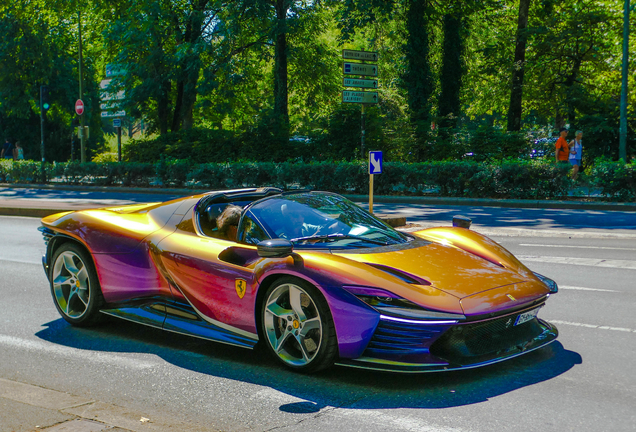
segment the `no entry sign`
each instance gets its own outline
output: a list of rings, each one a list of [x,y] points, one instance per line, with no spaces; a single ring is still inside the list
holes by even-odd
[[[80,99],[78,99],[75,104],[75,110],[77,114],[78,115],[82,115],[84,112],[84,104],[82,100]]]

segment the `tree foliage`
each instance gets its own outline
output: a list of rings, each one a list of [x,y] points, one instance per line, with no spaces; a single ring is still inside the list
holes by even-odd
[[[23,143],[28,158],[39,159],[40,127],[39,86],[49,85],[53,106],[44,116],[45,159],[63,161],[71,158],[72,120],[79,91],[78,28],[83,30],[85,118],[91,132],[88,148],[91,153],[101,152],[111,125],[101,117],[100,82],[105,79],[105,65],[118,65],[127,73],[113,77],[109,89],[126,93],[120,105],[132,123],[143,120],[147,130],[160,136],[209,137],[209,143],[240,143],[236,150],[246,158],[281,161],[292,158],[350,160],[360,156],[360,105],[342,104],[342,48],[378,52],[380,104],[367,107],[366,146],[384,150],[395,160],[414,161],[463,158],[467,153],[492,155],[492,147],[504,148],[519,135],[529,144],[563,125],[584,131],[586,157],[617,157],[623,0],[480,0],[440,2],[429,0],[19,0],[0,4],[0,133]],[[634,154],[634,111],[629,109],[628,154]],[[519,5],[529,4],[526,28],[519,28]],[[311,151],[297,151],[299,142],[311,143]],[[629,97],[634,98],[636,81],[631,76]],[[521,40],[525,44],[524,57],[515,54]],[[520,135],[504,134],[503,129],[521,130]]]

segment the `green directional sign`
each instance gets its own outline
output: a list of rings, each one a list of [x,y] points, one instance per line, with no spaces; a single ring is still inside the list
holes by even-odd
[[[343,73],[346,75],[378,76],[378,65],[355,63],[351,63],[345,62],[343,65]]]
[[[376,52],[359,51],[353,50],[346,50],[346,49],[342,51],[342,59],[348,59],[365,61],[376,62],[378,59],[378,53]]]
[[[378,79],[367,79],[347,78],[343,78],[343,86],[346,87],[368,88],[372,88],[374,89],[378,88]]]
[[[379,99],[378,96],[378,92],[352,91],[344,90],[342,93],[342,101],[346,103],[354,103],[373,104],[377,104]]]

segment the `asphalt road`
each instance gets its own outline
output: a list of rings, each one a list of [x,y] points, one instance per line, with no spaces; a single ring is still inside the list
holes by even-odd
[[[104,423],[129,430],[328,431],[339,430],[394,431],[632,431],[636,422],[636,375],[632,372],[636,350],[636,283],[636,246],[633,216],[602,212],[573,231],[567,217],[554,213],[541,222],[541,229],[531,226],[536,217],[517,216],[518,220],[503,227],[478,224],[482,209],[459,209],[472,214],[477,228],[488,232],[531,268],[556,280],[561,288],[539,315],[556,324],[560,331],[559,340],[546,348],[512,360],[480,369],[440,374],[400,375],[336,367],[316,376],[303,376],[286,371],[260,353],[165,333],[122,321],[112,321],[102,327],[88,330],[69,327],[55,311],[39,258],[43,247],[36,218],[0,217],[0,292],[3,298],[0,321],[0,431],[44,430],[49,426],[74,419],[95,419],[103,423],[76,420],[77,431],[100,430]],[[444,221],[455,208],[430,210]],[[530,230],[551,232],[553,236],[529,236]],[[568,225],[558,231],[553,224]]]

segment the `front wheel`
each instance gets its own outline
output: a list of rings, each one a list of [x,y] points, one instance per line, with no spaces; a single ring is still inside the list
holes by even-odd
[[[49,277],[52,296],[56,307],[63,318],[72,325],[79,326],[89,326],[98,324],[104,317],[99,311],[104,302],[96,272],[91,257],[84,249],[73,243],[64,243],[54,252]]]
[[[269,351],[273,353],[275,357],[287,367],[302,372],[313,372],[323,369],[332,365],[337,355],[337,341],[333,320],[327,302],[317,288],[301,280],[290,277],[284,277],[275,282],[267,291],[261,309],[261,324],[262,334]]]

